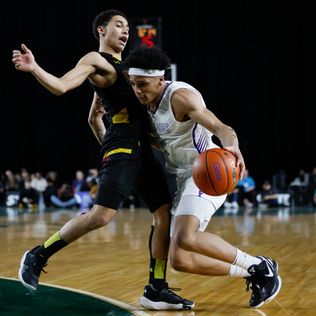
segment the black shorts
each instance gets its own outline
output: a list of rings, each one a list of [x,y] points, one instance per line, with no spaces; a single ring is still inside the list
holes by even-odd
[[[153,153],[151,148],[144,153],[143,151],[142,158],[142,164],[141,169],[138,174],[136,181],[136,186],[135,188],[137,193],[142,199],[150,211],[152,213],[164,204],[171,203],[172,199],[169,190],[167,178],[161,163]]]
[[[167,180],[161,165],[150,149],[148,149],[131,158],[127,155],[125,160],[124,155],[120,155],[120,158],[113,157],[104,164],[100,172],[97,195],[94,203],[117,210],[123,201],[134,189],[141,198],[152,213],[166,203],[171,203],[171,198],[168,187]]]

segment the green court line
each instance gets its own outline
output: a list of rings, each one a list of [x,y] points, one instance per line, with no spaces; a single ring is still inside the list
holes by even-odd
[[[38,290],[32,294],[22,286],[18,279],[2,277],[0,277],[0,316],[48,316],[96,316],[128,316],[132,315],[141,316],[150,316],[143,311],[139,310],[132,306],[116,300],[89,292],[75,289],[43,283],[39,283]]]

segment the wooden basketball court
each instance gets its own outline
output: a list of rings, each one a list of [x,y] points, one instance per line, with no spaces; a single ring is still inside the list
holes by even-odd
[[[83,237],[53,256],[41,277],[41,282],[89,292],[128,304],[144,315],[202,316],[211,315],[221,316],[234,315],[263,315],[270,316],[297,315],[312,316],[316,315],[316,208],[299,209],[285,208],[261,211],[240,209],[236,215],[221,208],[213,218],[207,229],[252,255],[266,255],[278,260],[283,286],[275,300],[265,305],[260,309],[248,309],[250,293],[245,291],[246,285],[243,279],[227,277],[210,277],[194,275],[178,272],[169,267],[167,276],[170,287],[181,287],[180,295],[195,301],[196,305],[193,311],[164,311],[160,312],[143,310],[139,305],[138,300],[148,279],[148,238],[152,216],[146,209],[121,209],[115,220],[106,227],[95,231]],[[0,277],[16,278],[21,257],[25,251],[44,241],[78,212],[71,210],[43,210],[23,211],[13,208],[5,208],[0,210],[0,236],[1,244]]]

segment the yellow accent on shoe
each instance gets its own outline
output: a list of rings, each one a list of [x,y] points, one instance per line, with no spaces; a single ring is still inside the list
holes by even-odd
[[[44,244],[44,248],[46,248],[53,244],[54,243],[59,240],[61,240],[60,232],[58,231],[50,237]]]

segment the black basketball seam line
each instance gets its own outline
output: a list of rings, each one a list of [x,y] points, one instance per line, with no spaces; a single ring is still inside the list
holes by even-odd
[[[208,181],[210,185],[217,194],[218,194],[218,193],[215,188],[211,179],[210,174],[208,168],[208,158],[207,151],[205,152],[206,158],[206,162],[205,160],[207,175],[208,175],[207,179],[208,177]]]
[[[227,166],[226,161],[222,159],[225,165],[225,169],[227,178],[228,180],[227,182],[228,184],[225,191],[227,191],[227,190],[229,186],[230,178],[228,174],[228,170],[232,169],[231,168],[230,164],[228,169]],[[228,157],[228,160],[230,160],[230,157]],[[232,152],[227,151],[230,153]]]
[[[214,190],[218,195],[223,195],[219,193],[218,192],[215,187],[210,176],[209,172],[208,167],[205,169],[207,169],[208,177],[210,183]],[[206,151],[206,165],[207,167],[208,165],[208,156]],[[221,159],[221,156],[215,151],[211,151],[214,153],[216,153]]]

